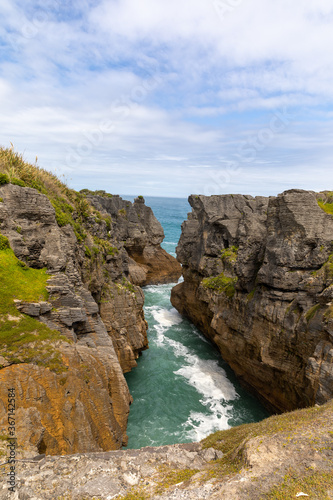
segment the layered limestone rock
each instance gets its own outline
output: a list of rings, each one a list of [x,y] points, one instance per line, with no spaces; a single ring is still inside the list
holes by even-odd
[[[37,269],[46,268],[50,276],[47,285],[48,298],[31,302],[16,299],[15,304],[20,316],[0,317],[0,326],[9,327],[28,315],[47,326],[49,330],[38,336],[38,326],[36,330],[36,342],[30,339],[28,344],[11,346],[10,357],[4,344],[0,354],[0,434],[7,435],[7,409],[8,389],[15,389],[17,407],[16,430],[19,448],[23,448],[28,455],[37,453],[58,454],[116,449],[127,443],[126,428],[131,398],[123,373],[135,366],[140,352],[148,347],[147,326],[143,311],[144,296],[142,290],[130,281],[131,259],[123,242],[124,232],[136,242],[135,227],[126,219],[117,227],[122,215],[115,220],[103,216],[82,197],[78,198],[84,215],[79,216],[73,205],[58,197],[52,205],[48,197],[34,189],[6,183],[0,187],[0,233],[9,239],[10,245],[21,265]],[[148,214],[145,224],[154,226],[151,233],[146,231],[142,247],[144,252],[145,245],[158,248],[157,240],[163,236],[151,211],[140,204],[141,221]],[[52,331],[59,332],[58,337],[52,336]],[[103,202],[103,196],[95,199]],[[11,353],[17,350],[16,358]]]
[[[191,196],[189,200],[192,210],[182,227],[182,233],[176,254],[183,267],[184,282],[172,289],[171,302],[178,310],[189,317],[218,347],[223,357],[230,365],[243,383],[250,388],[273,410],[282,411],[324,402],[333,397],[333,218],[318,205],[318,198],[324,208],[326,193],[319,194],[300,190],[291,190],[271,198],[234,195],[206,196]]]
[[[129,271],[132,283],[141,286],[152,284],[160,284],[164,283],[177,282],[181,274],[181,265],[160,246],[164,238],[164,232],[161,225],[154,215],[152,209],[145,205],[145,201],[143,197],[136,198],[133,204],[123,199],[119,196],[106,197],[89,195],[88,197],[92,204],[102,213],[110,215],[116,230],[118,240],[123,242],[125,248],[130,258],[129,265]]]
[[[95,453],[77,454],[69,456],[49,456],[39,455],[28,460],[17,457],[14,493],[8,490],[9,465],[0,469],[0,500],[20,499],[49,500],[59,499],[74,500],[109,500],[113,498],[126,499],[156,500],[255,500],[267,498],[295,498],[303,495],[315,499],[331,499],[333,495],[333,465],[332,432],[333,404],[329,402],[319,408],[305,409],[269,418],[259,423],[244,425],[211,435],[202,442],[143,448],[139,450],[123,450]]]

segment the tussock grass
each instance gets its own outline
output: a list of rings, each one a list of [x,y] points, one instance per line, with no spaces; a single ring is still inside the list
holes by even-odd
[[[71,190],[55,175],[37,165],[37,157],[34,165],[24,160],[23,155],[14,151],[13,145],[9,148],[0,147],[0,173],[8,178],[8,182],[36,189],[44,194],[50,194],[54,196],[64,197],[69,199],[71,195]]]
[[[59,226],[71,225],[80,243],[86,236],[82,224],[94,211],[92,207],[86,199],[84,194],[71,189],[54,174],[42,168],[37,165],[37,157],[35,165],[25,161],[22,155],[14,151],[13,145],[11,148],[0,147],[0,185],[8,183],[15,184],[20,186],[33,188],[37,190],[48,197],[55,210],[56,219]]]

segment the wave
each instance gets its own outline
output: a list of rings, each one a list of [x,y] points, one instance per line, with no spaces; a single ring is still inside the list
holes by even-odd
[[[170,309],[170,310],[162,308],[157,308],[159,309],[154,309],[151,311],[154,318],[157,323],[161,326],[165,328],[168,328],[174,325],[176,325],[180,324],[183,320],[182,316],[181,316],[175,308]]]

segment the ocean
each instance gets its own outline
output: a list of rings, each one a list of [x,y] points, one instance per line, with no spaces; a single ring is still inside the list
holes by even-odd
[[[198,329],[172,307],[170,300],[171,289],[175,284],[144,287],[145,299],[145,315],[149,326],[148,331],[149,349],[143,352],[138,361],[138,366],[125,376],[134,400],[130,408],[127,432],[129,437],[128,448],[137,448],[185,442],[199,441],[211,433],[245,423],[259,421],[269,415],[257,399],[241,387],[229,366],[224,362],[216,348],[206,339]],[[164,229],[165,238],[162,247],[173,256],[181,233],[181,226],[191,208],[186,199],[145,197],[146,205],[151,207]],[[123,198],[133,201],[133,197],[124,195]]]

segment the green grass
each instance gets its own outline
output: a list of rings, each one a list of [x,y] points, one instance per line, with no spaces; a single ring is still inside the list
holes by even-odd
[[[325,202],[321,200],[317,200],[319,207],[327,213],[331,215],[333,215],[333,203],[331,203]]]
[[[32,362],[43,366],[47,366],[52,370],[60,372],[64,370],[59,352],[54,346],[55,341],[69,341],[57,331],[50,329],[36,319],[19,312],[14,303],[14,299],[32,302],[45,301],[48,297],[46,289],[46,283],[50,276],[46,273],[46,269],[40,270],[32,269],[17,259],[10,248],[0,250],[0,354],[10,363]]]
[[[229,247],[221,251],[221,257],[222,261],[232,263],[230,264],[234,264],[235,263],[237,259],[238,247],[234,246]]]
[[[160,471],[162,478],[157,484],[157,487],[155,491],[156,494],[162,494],[166,490],[172,486],[190,480],[191,477],[200,471],[196,469],[189,469],[171,470],[166,468],[164,472],[161,468]]]
[[[228,298],[232,298],[235,293],[235,285],[237,281],[236,277],[231,278],[224,275],[224,273],[222,273],[216,277],[206,278],[202,280],[202,285],[206,288],[211,289],[219,293],[224,293]]]
[[[34,165],[25,161],[22,155],[14,151],[14,147],[8,148],[0,147],[0,185],[8,183],[24,186],[36,189],[41,193],[47,196],[54,208],[57,222],[60,227],[70,224],[73,228],[78,241],[81,242],[87,237],[83,225],[87,218],[96,211],[87,201],[84,193],[80,193],[68,188],[66,184],[59,179],[56,175],[41,168],[37,164],[37,157]]]
[[[208,472],[208,476],[213,477],[225,477],[226,475],[238,473],[244,465],[243,458],[241,454],[241,445],[252,438],[259,436],[271,436],[278,433],[284,434],[289,441],[298,431],[303,431],[305,426],[311,424],[315,418],[320,417],[323,413],[327,411],[327,405],[333,409],[333,400],[328,403],[320,407],[314,407],[285,413],[281,415],[275,415],[256,423],[245,424],[223,431],[219,431],[205,438],[202,442],[204,448],[212,447],[223,452],[224,456],[213,464]]]
[[[261,497],[262,499],[273,500],[285,500],[290,498],[296,498],[296,494],[300,492],[306,493],[310,498],[314,498],[322,500],[331,500],[332,496],[327,494],[328,490],[333,491],[333,468],[332,471],[328,473],[318,472],[310,473],[304,477],[300,478],[291,471],[284,478],[283,483],[276,486],[267,494]]]
[[[305,317],[306,321],[309,322],[315,315],[318,310],[321,306],[320,304],[317,304],[312,307],[306,312]]]

